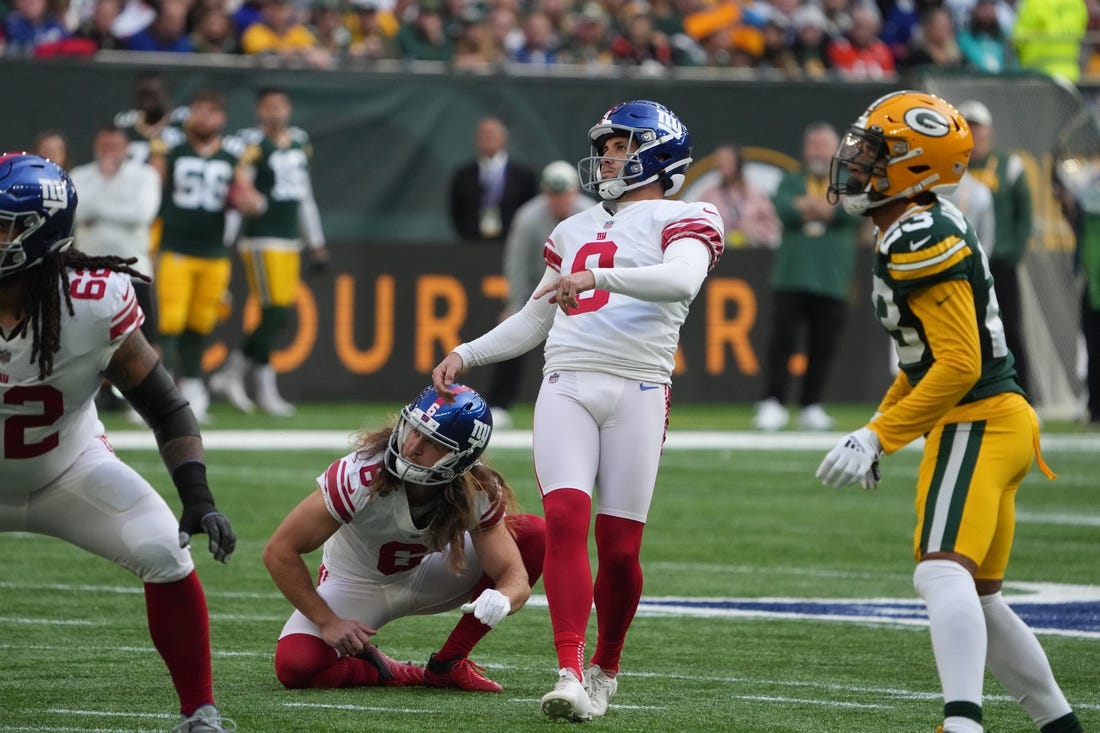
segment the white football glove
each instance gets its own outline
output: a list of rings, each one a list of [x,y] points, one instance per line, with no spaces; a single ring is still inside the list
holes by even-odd
[[[461,609],[463,613],[473,613],[476,618],[484,624],[492,628],[508,615],[511,610],[511,604],[507,596],[494,589],[490,588],[483,591],[476,600],[462,605]]]
[[[867,489],[876,487],[878,482],[877,461],[882,452],[881,444],[877,435],[870,429],[863,427],[846,436],[827,454],[817,470],[816,475],[825,485],[835,488],[841,488],[857,482]]]

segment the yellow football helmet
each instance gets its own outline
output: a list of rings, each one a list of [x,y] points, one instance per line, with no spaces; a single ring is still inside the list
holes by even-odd
[[[845,210],[852,214],[861,214],[890,201],[910,197],[921,192],[957,185],[967,168],[973,145],[973,139],[969,126],[954,106],[930,93],[908,90],[891,93],[873,102],[855,123],[848,128],[834,157],[830,178],[829,197],[834,204],[842,195]],[[866,182],[849,180],[849,166],[860,166],[866,175]]]

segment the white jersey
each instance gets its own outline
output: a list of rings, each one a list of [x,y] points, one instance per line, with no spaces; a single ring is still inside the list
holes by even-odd
[[[429,530],[415,527],[403,486],[385,495],[370,495],[370,485],[379,472],[385,471],[381,454],[370,455],[358,450],[334,462],[316,479],[326,506],[332,516],[344,525],[324,544],[323,565],[327,573],[348,577],[393,577],[414,570],[426,556],[445,548],[432,547]],[[477,491],[475,509],[478,519],[468,531],[490,528],[504,519],[504,507],[500,500],[493,501],[485,492]]]
[[[0,419],[3,423],[3,443],[0,464],[0,494],[26,494],[44,487],[69,468],[87,447],[89,437],[105,433],[94,405],[94,398],[103,381],[103,374],[116,350],[129,334],[144,322],[144,316],[136,300],[129,276],[105,270],[70,271],[70,292],[75,315],[69,315],[62,295],[60,351],[54,355],[53,374],[40,381],[38,365],[30,361],[32,336],[29,328],[18,338],[0,338]]]
[[[592,290],[578,296],[579,310],[567,316],[558,309],[545,346],[545,374],[558,370],[599,371],[642,381],[670,383],[679,331],[688,313],[691,298],[676,302],[651,302],[604,290]],[[592,268],[620,268],[661,265],[666,248],[678,239],[691,238],[701,241],[711,250],[710,269],[716,265],[724,248],[722,219],[713,206],[705,203],[658,200],[627,203],[612,215],[600,203],[561,222],[550,235],[543,254],[547,265],[563,275]]]

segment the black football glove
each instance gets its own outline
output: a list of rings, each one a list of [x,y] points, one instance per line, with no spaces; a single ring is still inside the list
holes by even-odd
[[[228,519],[211,504],[199,503],[184,507],[180,522],[179,531],[180,548],[189,546],[192,535],[204,533],[208,535],[210,551],[216,560],[226,563],[235,548],[236,537]]]

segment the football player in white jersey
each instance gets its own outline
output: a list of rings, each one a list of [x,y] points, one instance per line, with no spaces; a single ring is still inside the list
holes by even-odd
[[[181,719],[175,731],[214,733],[237,729],[214,708],[207,607],[188,547],[192,535],[206,532],[214,558],[226,562],[236,543],[230,523],[216,508],[207,481],[202,442],[195,417],[139,329],[144,320],[130,277],[145,277],[130,267],[137,260],[109,256],[93,257],[70,250],[78,196],[66,172],[50,160],[24,153],[0,155],[0,418],[4,436],[0,466],[0,531],[32,532],[57,537],[119,564],[143,580],[150,634],[169,671],[180,699]],[[118,387],[154,431],[165,464],[179,492],[184,511],[178,525],[166,502],[142,477],[113,454],[94,406],[94,396],[105,378]]]
[[[492,434],[492,415],[482,396],[464,385],[451,384],[454,399],[448,403],[429,386],[404,408],[394,426],[362,434],[353,452],[333,463],[317,478],[317,488],[290,512],[269,540],[263,556],[274,582],[296,609],[283,628],[275,653],[276,676],[287,688],[418,685],[497,693],[503,689],[468,658],[470,651],[502,618],[522,608],[542,570],[545,530],[542,517],[513,513],[516,498],[500,474],[479,460]],[[389,659],[370,640],[385,623],[404,616],[435,614],[461,607],[465,613],[441,648],[431,656],[426,668]],[[324,553],[315,588],[302,556],[323,545]]]
[[[897,346],[900,371],[869,423],[843,438],[823,459],[816,476],[835,488],[857,483],[873,489],[879,481],[878,459],[923,436],[924,451],[917,478],[914,587],[927,606],[932,645],[944,698],[942,733],[982,733],[982,693],[986,667],[1022,705],[1041,733],[1080,733],[1084,730],[1055,680],[1047,657],[1032,631],[1004,601],[1001,589],[1013,544],[1016,492],[1035,461],[1053,479],[1039,452],[1039,423],[1017,380],[1012,351],[1007,347],[989,264],[973,228],[948,196],[967,168],[974,141],[969,126],[957,109],[939,97],[918,91],[900,91],[878,98],[848,129],[834,158],[828,194],[851,214],[868,216],[876,226],[873,260],[874,312]]]
[[[679,190],[692,157],[688,130],[670,110],[654,101],[626,101],[612,108],[587,132],[593,154],[578,163],[583,188],[598,194],[603,201],[559,223],[545,244],[546,273],[524,307],[485,335],[455,348],[433,371],[433,385],[446,397],[448,385],[465,369],[514,357],[546,341],[544,374],[534,414],[534,464],[542,495],[548,535],[544,578],[559,666],[558,683],[541,701],[547,717],[578,722],[603,715],[615,691],[622,647],[642,593],[642,571],[639,559],[642,534],[652,498],[668,417],[671,378],[680,328],[707,275],[723,253],[723,219],[710,204],[665,200]],[[585,670],[585,631],[594,600],[598,625],[597,647]],[[596,497],[595,535],[599,567],[593,586],[587,548],[594,493]]]

